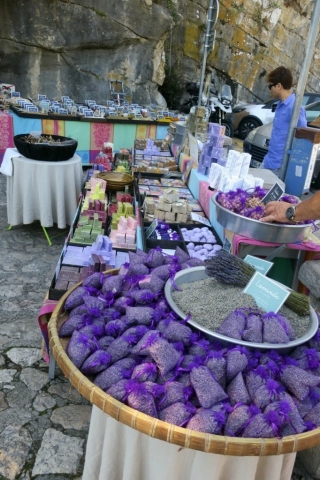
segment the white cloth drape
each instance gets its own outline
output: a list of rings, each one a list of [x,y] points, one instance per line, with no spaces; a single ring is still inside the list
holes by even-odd
[[[92,412],[84,469],[82,480],[197,480],[201,479],[210,480],[290,480],[296,455],[295,453],[277,456],[255,457],[235,457],[206,453],[180,447],[167,442],[152,438],[129,427],[108,416],[101,410],[94,406]]]
[[[83,181],[81,157],[76,154],[68,161],[52,162],[32,160],[22,156],[10,158],[14,169],[12,176],[7,176],[7,212],[9,225],[29,224],[38,219],[43,227],[51,227],[55,222],[60,229],[72,224],[77,207]]]

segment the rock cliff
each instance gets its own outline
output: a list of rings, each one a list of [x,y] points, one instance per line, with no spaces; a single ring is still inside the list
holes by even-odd
[[[14,84],[23,96],[36,97],[37,93],[44,93],[50,98],[58,98],[64,94],[80,101],[90,98],[103,102],[109,97],[109,80],[121,80],[132,93],[133,101],[145,104],[152,103],[164,104],[158,89],[163,83],[166,75],[174,74],[180,86],[189,81],[199,80],[202,60],[202,51],[209,0],[22,0],[18,2],[10,0],[2,0],[0,20],[0,81]],[[266,100],[270,97],[265,82],[266,73],[282,63],[292,69],[297,80],[303,61],[314,1],[304,0],[221,0],[216,32],[215,48],[208,56],[207,65],[212,67],[217,89],[224,81],[231,85],[236,99],[253,101]],[[307,90],[320,91],[320,44],[318,40],[308,78]]]

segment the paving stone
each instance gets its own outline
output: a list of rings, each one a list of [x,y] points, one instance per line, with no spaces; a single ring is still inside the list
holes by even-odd
[[[66,429],[72,429],[77,430],[88,429],[89,427],[91,415],[92,406],[78,405],[70,405],[64,407],[55,409],[50,419],[54,423],[60,424]]]
[[[76,475],[78,470],[83,453],[84,440],[77,438],[65,435],[59,431],[52,428],[49,428],[44,434],[40,449],[37,454],[35,464],[32,471],[32,476],[52,474],[65,474]]]
[[[8,408],[8,404],[6,400],[5,396],[3,392],[0,392],[0,411],[6,410]]]
[[[314,479],[320,479],[320,446],[316,446],[314,447],[297,453],[297,461],[300,468],[304,475],[310,475]]]
[[[0,452],[0,475],[9,480],[14,480],[24,466],[31,443],[31,437],[25,428],[9,425],[0,433],[0,443],[1,447]]]
[[[53,408],[56,404],[56,402],[54,398],[49,394],[44,392],[40,392],[36,397],[34,400],[33,404],[33,408],[37,410],[38,412],[42,412],[49,409]]]
[[[28,367],[32,365],[41,359],[41,353],[40,348],[12,348],[6,352],[6,354],[10,359],[14,363],[24,367]]]
[[[47,373],[40,371],[37,370],[33,368],[27,368],[23,370],[22,371],[20,375],[20,380],[24,382],[27,386],[29,388],[32,390],[36,390],[37,391],[44,387],[50,380]]]
[[[4,370],[0,370],[0,385],[9,382],[13,381],[14,376],[17,372],[17,370],[11,369],[2,369]]]
[[[25,384],[21,382],[15,382],[11,385],[15,388],[6,394],[6,398],[9,406],[14,408],[19,407],[30,408],[32,405],[32,401],[36,394],[36,391],[27,388]]]
[[[56,394],[63,398],[67,399],[70,403],[82,403],[84,399],[80,394],[69,382],[64,382],[66,383],[57,383],[53,385],[52,385],[48,388],[48,392],[52,394]]]
[[[5,428],[6,426],[13,425],[17,426],[21,425],[23,426],[27,424],[32,418],[32,413],[31,409],[27,409],[23,407],[19,407],[15,408],[14,407],[10,407],[0,412],[0,424],[1,428]]]

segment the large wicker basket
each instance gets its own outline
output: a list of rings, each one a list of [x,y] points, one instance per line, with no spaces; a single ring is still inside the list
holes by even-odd
[[[257,439],[229,437],[202,433],[170,424],[149,416],[131,408],[115,399],[96,386],[75,367],[65,352],[67,342],[59,338],[58,333],[61,326],[68,316],[64,311],[64,304],[68,296],[81,282],[67,292],[59,301],[51,317],[48,328],[51,351],[57,363],[70,382],[79,392],[84,397],[103,411],[120,422],[152,437],[178,445],[185,448],[189,448],[205,452],[234,456],[265,456],[291,453],[306,449],[320,444],[320,428],[309,432],[285,437],[281,439],[276,438],[268,439],[261,438]],[[111,270],[106,273],[118,274],[118,270]]]

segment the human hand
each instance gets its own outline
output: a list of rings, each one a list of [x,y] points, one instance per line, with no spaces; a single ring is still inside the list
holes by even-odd
[[[272,223],[273,222],[288,223],[288,219],[286,217],[286,211],[292,204],[286,202],[278,201],[270,201],[265,207],[265,211],[264,215],[265,216],[260,219],[261,222],[268,222]]]

